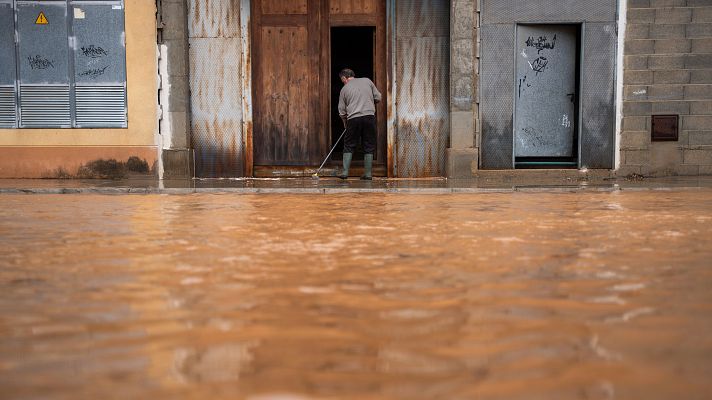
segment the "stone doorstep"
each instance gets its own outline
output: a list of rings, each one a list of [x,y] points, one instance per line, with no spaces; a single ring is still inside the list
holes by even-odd
[[[617,177],[615,170],[601,169],[589,169],[585,170],[575,169],[528,169],[506,170],[484,170],[480,169],[474,175],[477,179],[506,180],[534,182],[539,180],[552,181],[602,181],[614,179]]]

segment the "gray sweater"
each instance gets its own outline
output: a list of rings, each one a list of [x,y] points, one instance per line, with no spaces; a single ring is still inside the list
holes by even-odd
[[[341,116],[345,116],[349,119],[370,115],[375,115],[375,103],[381,102],[381,94],[370,79],[366,78],[356,78],[349,81],[342,89],[340,93],[338,109]]]

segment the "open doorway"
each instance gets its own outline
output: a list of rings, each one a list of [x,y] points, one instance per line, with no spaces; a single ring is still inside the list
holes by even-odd
[[[335,143],[343,132],[343,124],[339,115],[338,108],[339,95],[343,85],[340,80],[338,74],[342,69],[347,68],[353,69],[357,77],[366,77],[375,82],[375,50],[376,28],[372,26],[350,26],[346,27],[331,27],[331,53],[331,97],[330,106],[331,146]],[[341,160],[343,147],[343,140],[334,151],[331,160]],[[354,156],[354,160],[361,160],[363,153],[360,147]]]

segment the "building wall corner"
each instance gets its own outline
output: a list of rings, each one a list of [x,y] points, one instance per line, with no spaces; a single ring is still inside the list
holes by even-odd
[[[158,26],[157,39],[159,63],[159,104],[160,108],[159,117],[159,179],[188,179],[193,177],[192,154],[190,147],[190,132],[191,122],[190,96],[188,42],[188,7],[187,0],[156,0]]]
[[[448,178],[463,178],[472,177],[478,167],[478,114],[477,109],[478,63],[479,59],[478,54],[478,0],[452,0],[451,4],[450,55],[450,127],[451,134],[449,147],[446,156],[446,174]]]

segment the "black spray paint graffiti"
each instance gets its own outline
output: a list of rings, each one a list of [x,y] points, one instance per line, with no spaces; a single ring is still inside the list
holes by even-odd
[[[100,58],[106,56],[108,56],[108,52],[101,47],[98,47],[94,45],[90,45],[86,47],[81,47],[81,50],[84,56],[91,58]]]
[[[557,38],[557,37],[555,34],[551,42],[548,40],[547,36],[541,36],[537,38],[529,36],[525,43],[527,47],[533,47],[537,49],[537,54],[540,54],[542,50],[549,49],[554,50]]]
[[[533,71],[535,71],[537,75],[545,70],[548,64],[548,59],[545,57],[540,57],[533,61],[535,62],[530,63],[530,67],[531,67]]]
[[[527,82],[527,77],[526,75],[522,78],[524,79],[519,79],[519,91],[518,96],[521,97],[522,92],[526,90],[526,88],[532,87],[531,86],[531,84]]]
[[[104,74],[108,66],[106,66],[99,68],[95,68],[84,71],[78,74],[78,76],[87,77],[94,79]]]
[[[523,133],[522,137],[525,139],[528,145],[534,148],[550,148],[556,144],[551,137],[547,137],[535,127],[526,127],[522,129]]]
[[[96,59],[108,56],[108,52],[100,46],[96,46],[92,44],[85,47],[81,47],[81,51],[84,56],[95,60],[89,61],[89,66],[101,61]],[[108,65],[103,67],[91,68],[86,70],[79,73],[78,76],[83,77],[87,77],[93,79],[97,78],[105,73],[109,66]]]
[[[27,58],[31,69],[43,69],[54,68],[54,61],[46,58],[40,55],[30,56]]]

